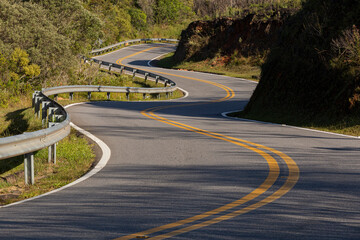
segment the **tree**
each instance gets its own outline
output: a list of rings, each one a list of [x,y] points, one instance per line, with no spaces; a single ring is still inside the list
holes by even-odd
[[[176,23],[188,18],[193,14],[192,10],[190,6],[186,5],[187,1],[183,2],[184,1],[174,0],[157,0],[153,8],[154,8],[154,16],[155,22],[159,24],[164,23],[171,24]]]

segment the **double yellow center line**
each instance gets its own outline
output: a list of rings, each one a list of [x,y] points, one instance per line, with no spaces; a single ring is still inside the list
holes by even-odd
[[[249,212],[274,201],[282,196],[292,189],[298,180],[299,176],[299,169],[296,163],[290,157],[283,153],[274,149],[248,141],[209,131],[198,128],[162,117],[153,112],[170,108],[212,103],[225,101],[234,97],[235,95],[234,91],[230,88],[221,84],[205,80],[152,70],[152,72],[202,82],[213,85],[222,89],[226,92],[226,96],[216,100],[200,103],[184,104],[173,106],[160,106],[147,109],[140,112],[146,117],[186,130],[231,143],[250,150],[258,154],[265,159],[269,167],[269,172],[267,177],[261,185],[245,196],[235,201],[215,209],[179,221],[143,231],[118,238],[115,240],[122,240],[143,237],[150,239],[163,239],[168,238],[204,227],[226,220],[230,219],[245,213]],[[223,213],[225,212],[253,200],[268,191],[274,185],[278,178],[280,173],[280,169],[277,160],[267,152],[271,152],[279,157],[286,163],[288,170],[288,175],[284,184],[277,190],[262,200],[258,200],[254,203],[239,209],[233,211],[229,213]],[[123,58],[117,60],[116,63],[121,64],[122,60],[126,59],[158,47],[153,47],[135,53]],[[147,235],[153,234],[173,228],[178,228],[178,229],[162,234],[148,238]],[[211,218],[211,219],[200,221],[205,218]],[[180,227],[186,224],[189,226]]]

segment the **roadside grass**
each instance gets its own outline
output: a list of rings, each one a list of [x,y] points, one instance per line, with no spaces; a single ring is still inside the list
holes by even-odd
[[[110,74],[108,70],[101,69],[100,71],[97,67],[92,67],[97,70],[96,76],[90,81],[85,81],[80,84],[87,84],[109,86],[117,86],[136,87],[149,88],[164,87],[164,84],[160,83],[156,84],[155,81],[149,80],[146,81],[142,78],[138,77],[132,78],[132,76],[125,74],[121,74],[112,70]],[[166,93],[156,94],[146,94],[145,99],[142,93],[129,93],[129,99],[127,99],[126,93],[110,93],[110,101],[145,101],[164,100],[175,99],[183,97],[184,93],[179,90],[175,90],[167,99]],[[91,100],[88,99],[87,93],[74,93],[73,100],[69,100],[69,94],[58,94],[58,102],[63,105],[67,105],[73,103],[81,102],[102,101],[107,101],[107,93],[103,92],[95,92],[91,93]]]
[[[91,169],[95,156],[92,148],[93,146],[84,137],[80,135],[74,130],[72,130],[70,135],[58,143],[57,150],[57,164],[48,163],[48,149],[42,149],[35,154],[35,185],[25,185],[24,178],[23,160],[22,156],[0,161],[0,205],[4,205],[39,195],[63,186],[77,179],[82,176]]]
[[[155,101],[174,99],[180,98],[184,96],[183,92],[179,90],[177,90],[173,92],[172,96],[169,95],[169,98],[167,98],[165,93],[157,94],[147,94],[144,100],[143,95],[144,94],[138,93],[133,93],[129,94],[129,100],[127,98],[125,93],[111,93],[110,97],[110,101]],[[73,98],[73,100],[69,100],[69,95],[67,94],[59,94],[58,97],[58,101],[56,101],[62,105],[67,105],[75,103],[83,102],[102,101],[108,101],[106,93],[96,93],[96,92],[91,94],[91,100],[88,99],[87,93],[74,93]]]
[[[16,103],[11,105],[7,108],[0,108],[0,137],[5,137],[20,134],[27,132],[35,131],[41,129],[41,120],[33,117],[34,113],[32,108],[30,108],[31,104],[31,98],[23,96],[20,101]]]
[[[277,114],[275,110],[271,115],[268,111],[265,115],[265,113],[258,112],[252,113],[245,113],[241,111],[228,114],[229,116],[254,120],[274,123],[283,124],[294,126],[335,133],[348,135],[353,136],[360,136],[360,117],[359,119],[360,112],[350,115],[341,117],[337,116],[338,117],[332,116],[310,117],[306,114],[288,114],[278,113]]]
[[[245,60],[243,64],[235,64],[237,65],[227,64],[229,65],[223,63],[220,58],[209,59],[202,61],[195,62],[193,61],[177,63],[173,60],[174,53],[170,53],[164,56],[154,63],[160,67],[173,69],[193,71],[211,73],[233,77],[242,78],[250,80],[257,81],[260,77],[261,70],[259,66],[249,65]]]

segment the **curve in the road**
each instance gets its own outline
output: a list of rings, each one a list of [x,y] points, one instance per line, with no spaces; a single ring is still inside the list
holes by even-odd
[[[174,46],[162,44],[163,48],[158,48],[127,59],[122,63],[135,67],[162,72],[179,86],[191,92],[187,98],[165,101],[132,102],[122,101],[96,102],[80,105],[69,109],[73,122],[104,141],[112,151],[111,157],[104,169],[89,179],[57,193],[12,207],[0,209],[0,239],[31,239],[42,240],[55,239],[66,240],[89,239],[94,240],[143,238],[200,239],[216,240],[221,239],[317,239],[321,240],[338,239],[357,240],[360,232],[359,203],[360,195],[359,140],[340,136],[308,131],[278,125],[242,120],[234,121],[221,117],[220,113],[244,107],[255,87],[255,83],[211,74],[148,67],[147,62],[155,57],[174,50]],[[122,49],[96,59],[114,63],[119,59],[151,47],[161,46],[157,43],[149,45],[142,44]],[[228,86],[235,92],[202,82],[195,79],[204,79]],[[181,79],[179,75],[196,78]],[[299,167],[302,173],[299,179]]]
[[[174,228],[222,213],[255,199],[269,190],[274,185],[278,178],[280,173],[279,163],[269,154],[263,150],[266,150],[280,157],[286,163],[288,170],[288,175],[284,184],[276,191],[267,197],[248,206],[226,214],[185,227],[163,234],[150,238],[158,240],[167,238],[208,226],[240,215],[249,212],[274,201],[284,195],[294,187],[299,178],[299,169],[295,161],[285,154],[274,149],[248,141],[217,133],[212,132],[197,128],[156,115],[154,112],[165,109],[177,107],[183,107],[197,105],[210,104],[216,102],[221,102],[232,98],[236,95],[233,90],[225,85],[201,79],[166,73],[159,71],[151,71],[153,72],[202,82],[216,86],[226,91],[227,95],[225,97],[207,102],[177,105],[178,106],[163,106],[146,109],[141,112],[146,117],[189,131],[204,135],[231,143],[248,149],[255,152],[261,156],[266,160],[269,167],[269,172],[267,177],[261,185],[245,196],[240,199],[215,209],[189,218],[144,231],[117,238],[116,240],[123,240],[136,238]],[[151,47],[119,59],[115,62],[121,65],[123,60],[154,49],[159,47]]]

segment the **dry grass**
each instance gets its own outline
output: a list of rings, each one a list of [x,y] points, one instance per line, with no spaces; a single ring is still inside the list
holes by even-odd
[[[246,63],[234,65],[230,64],[226,64],[224,59],[220,57],[219,58],[209,59],[202,61],[195,62],[191,61],[189,62],[175,63],[172,58],[175,53],[171,53],[166,55],[157,62],[158,66],[166,68],[186,70],[211,73],[246,79],[257,81],[260,77],[261,70],[259,66],[256,66]]]

